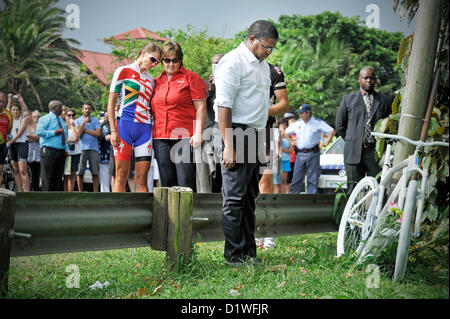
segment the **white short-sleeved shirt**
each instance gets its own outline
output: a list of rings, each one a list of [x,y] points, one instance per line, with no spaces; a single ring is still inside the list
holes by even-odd
[[[11,131],[11,135],[13,138],[18,135],[18,133],[21,127],[23,118],[21,115],[20,118],[17,120],[13,120],[13,125]],[[24,132],[22,134],[15,142],[18,143],[25,143],[27,142],[27,138],[28,128],[26,128]]]
[[[306,124],[302,119],[298,120],[284,131],[289,135],[296,134],[296,144],[299,149],[309,149],[320,143],[322,136],[321,134],[323,133],[327,135],[333,131],[333,128],[324,121],[311,116],[310,120]]]
[[[214,104],[214,108],[216,115],[216,121],[218,121],[218,106],[232,108],[232,123],[238,123],[247,125],[252,128],[261,129],[265,127],[268,119],[270,102],[270,89],[271,83],[269,66],[267,62],[258,60],[250,50],[241,42],[240,46],[226,54],[219,62],[215,71],[216,98]]]

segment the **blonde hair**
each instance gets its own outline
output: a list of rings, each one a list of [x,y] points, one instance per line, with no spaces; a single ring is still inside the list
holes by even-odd
[[[178,42],[172,41],[168,41],[164,42],[161,48],[161,59],[170,56],[175,55],[180,61],[182,66],[183,58],[183,52]]]
[[[156,44],[152,42],[150,42],[141,49],[138,54],[136,59],[138,58],[146,51],[148,52],[161,53],[161,48]]]

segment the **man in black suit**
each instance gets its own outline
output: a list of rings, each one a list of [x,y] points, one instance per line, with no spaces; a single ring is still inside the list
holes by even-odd
[[[360,70],[358,81],[361,89],[356,92],[344,96],[336,115],[336,132],[345,140],[344,155],[344,162],[347,175],[347,192],[349,196],[356,185],[366,174],[370,176],[376,176],[381,169],[375,159],[375,139],[370,134],[378,120],[387,117],[391,112],[392,98],[375,92],[376,75],[374,69],[370,67],[365,67]]]

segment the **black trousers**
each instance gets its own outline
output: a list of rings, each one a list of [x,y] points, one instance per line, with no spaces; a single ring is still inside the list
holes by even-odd
[[[30,162],[27,164],[29,164],[31,171],[31,177],[32,175],[31,181],[32,179],[31,186],[31,190],[34,191],[39,191],[40,177],[40,166],[41,166],[40,162]]]
[[[63,191],[63,177],[65,165],[65,150],[56,149],[47,147],[43,147],[41,150],[41,169],[42,187],[42,191]]]
[[[196,193],[196,166],[193,160],[193,152],[188,139],[180,139],[176,140],[164,139],[154,139],[153,143],[155,158],[157,162],[162,187],[178,186],[189,187]]]
[[[256,145],[250,145],[253,151],[249,152],[249,141],[245,137],[243,148],[236,150],[237,158],[239,158],[239,152],[244,152],[243,163],[236,163],[231,169],[221,165],[222,179],[222,193],[223,197],[222,214],[223,227],[225,238],[224,256],[226,261],[233,262],[245,261],[247,258],[256,258],[255,227],[256,219],[255,214],[256,200],[259,190],[259,180],[260,162],[257,157],[258,151],[265,152],[262,141],[256,143]],[[260,158],[265,158],[264,153]]]
[[[350,195],[358,182],[366,176],[370,176],[374,177],[380,172],[380,168],[378,164],[375,159],[375,145],[362,149],[362,154],[360,163],[356,164],[349,164],[345,163],[345,168],[347,176],[347,194]]]

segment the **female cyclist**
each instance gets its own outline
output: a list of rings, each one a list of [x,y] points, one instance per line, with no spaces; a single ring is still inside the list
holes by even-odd
[[[135,175],[138,192],[148,192],[147,176],[151,161],[152,118],[150,108],[150,100],[152,96],[154,87],[154,79],[147,71],[159,64],[160,54],[160,49],[155,43],[149,43],[139,53],[136,61],[129,65],[120,67],[115,71],[111,85],[108,106],[108,118],[111,129],[111,143],[114,148],[116,171],[113,192],[124,192],[129,174],[131,154],[134,148],[136,162]],[[115,106],[119,100],[117,113]]]

